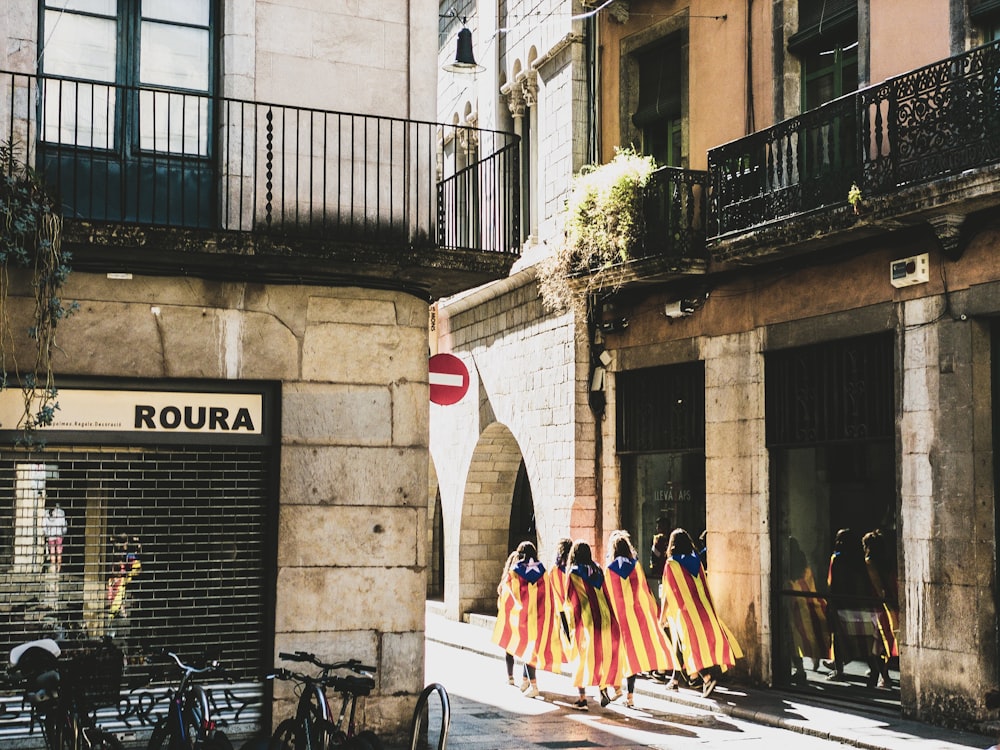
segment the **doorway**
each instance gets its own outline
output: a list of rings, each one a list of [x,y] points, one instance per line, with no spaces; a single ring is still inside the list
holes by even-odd
[[[898,502],[894,418],[893,339],[888,333],[769,353],[765,356],[766,411],[773,524],[772,550],[775,636],[773,673],[775,685],[824,693],[870,703],[899,704],[898,616]]]

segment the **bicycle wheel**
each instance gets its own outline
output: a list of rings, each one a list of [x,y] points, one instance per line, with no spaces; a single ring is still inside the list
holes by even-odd
[[[366,730],[359,733],[352,739],[353,747],[357,750],[383,750],[383,745],[381,741],[371,730]]]
[[[145,750],[168,750],[170,743],[169,731],[167,721],[167,717],[161,717],[154,727]]]
[[[332,722],[322,719],[318,719],[312,722],[308,747],[304,744],[302,750],[327,750],[338,747],[340,743],[337,740],[339,733],[336,727]]]
[[[168,716],[164,716],[159,719],[152,732],[146,746],[146,750],[174,750],[174,744],[172,740]],[[187,730],[188,737],[192,738],[197,736],[197,728],[189,724]]]
[[[202,750],[233,750],[233,745],[225,733],[221,731],[217,730],[211,736],[206,738],[199,746]]]
[[[87,731],[87,736],[90,742],[89,747],[90,750],[124,750],[124,746],[120,740],[114,735],[104,730],[94,728]]]
[[[300,726],[296,719],[288,718],[279,723],[270,740],[268,746],[268,750],[302,750],[304,743],[300,736]]]

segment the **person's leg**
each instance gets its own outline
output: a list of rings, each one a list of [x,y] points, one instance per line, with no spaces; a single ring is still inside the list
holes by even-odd
[[[508,652],[505,656],[507,673],[508,684],[513,685],[515,684],[513,675],[514,665],[514,655]]]
[[[540,694],[537,687],[536,671],[536,667],[533,665],[525,663],[525,673],[528,681],[526,689],[522,688],[524,690],[526,697],[533,698],[538,697]]]
[[[702,684],[702,693],[704,697],[708,697],[715,689],[717,682],[712,670],[706,670],[701,672]]]
[[[585,691],[585,688],[582,687],[578,687],[578,699],[573,705],[574,708],[580,710],[587,710],[587,703]]]
[[[630,708],[634,707],[634,690],[636,679],[636,675],[631,675],[626,678],[626,687],[625,706]]]

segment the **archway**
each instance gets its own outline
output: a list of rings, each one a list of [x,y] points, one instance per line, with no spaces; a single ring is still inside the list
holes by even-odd
[[[509,532],[512,505],[522,460],[521,451],[513,435],[507,427],[499,423],[492,423],[481,434],[470,463],[463,497],[458,549],[459,616],[469,612],[496,614],[496,587],[509,551]]]
[[[426,596],[427,600],[443,601],[445,580],[444,567],[445,537],[441,493],[433,461],[431,460],[428,475],[429,479],[428,494],[426,581]]]

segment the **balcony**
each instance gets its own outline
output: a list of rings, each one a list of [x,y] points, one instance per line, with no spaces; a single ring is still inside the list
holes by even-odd
[[[353,284],[406,290],[431,299],[506,276],[519,250],[519,141],[515,134],[447,125],[66,79],[0,72],[0,141],[13,140],[23,159],[43,176],[61,204],[65,221],[64,236],[76,270],[194,275],[252,281]]]
[[[669,278],[680,275],[704,273],[706,268],[705,238],[706,232],[706,202],[708,179],[708,172],[661,166],[652,175],[645,188],[644,205],[645,232],[643,245],[633,252],[632,271],[646,281]]]
[[[1000,202],[1000,45],[994,43],[885,81],[741,139],[710,150],[708,159],[710,178],[708,251],[715,261],[753,264],[920,225],[933,226],[944,250],[954,257],[961,253],[962,227]],[[857,214],[846,201],[852,182],[858,185],[864,200]]]

